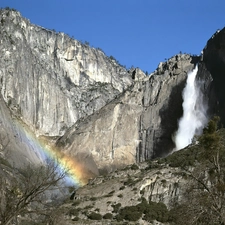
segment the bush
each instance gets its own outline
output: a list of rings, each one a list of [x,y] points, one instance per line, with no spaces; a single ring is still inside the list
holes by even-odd
[[[84,209],[89,209],[93,208],[93,205],[88,205],[83,208]]]
[[[70,209],[68,213],[69,216],[78,216],[79,212],[79,209],[73,208],[74,209]]]
[[[115,190],[112,191],[107,194],[103,196],[105,197],[112,197],[115,192]]]
[[[96,201],[97,199],[97,197],[91,197],[90,200],[92,201]]]
[[[94,220],[101,220],[102,219],[102,215],[94,212],[93,212],[89,214],[88,217],[89,219]]]
[[[114,209],[113,210],[112,212],[114,213],[118,213],[118,212],[121,206],[121,203],[116,203],[118,204],[112,205],[110,206]]]
[[[75,200],[73,204],[72,202],[72,206],[76,206],[80,204],[82,202],[79,200]]]
[[[141,198],[142,202],[140,203],[135,206],[127,206],[123,208],[120,209],[118,215],[116,215],[115,219],[118,221],[126,220],[129,221],[135,221],[139,220],[142,216],[144,214],[145,214],[143,218],[145,220],[149,222],[153,220],[156,220],[160,222],[167,222],[169,219],[169,212],[167,209],[166,205],[162,203],[150,202],[148,203],[146,199],[145,198]]]
[[[110,213],[106,213],[103,217],[105,219],[112,219],[113,217],[114,216]]]
[[[116,217],[117,222],[118,221],[122,221],[124,219],[130,221],[136,221],[140,219],[142,215],[142,212],[139,211],[137,206],[127,206],[123,208],[122,208],[119,213]]]
[[[133,179],[130,177],[122,184],[127,185],[131,185],[135,183]]]
[[[76,217],[71,220],[73,221],[79,221],[79,217]]]
[[[144,211],[145,215],[143,219],[149,222],[153,220],[156,220],[160,222],[167,222],[169,218],[169,213],[167,208],[165,204],[161,202],[157,203],[155,202],[151,202],[150,200],[149,205]]]
[[[135,164],[134,163],[131,167],[131,170],[138,170],[140,168]]]

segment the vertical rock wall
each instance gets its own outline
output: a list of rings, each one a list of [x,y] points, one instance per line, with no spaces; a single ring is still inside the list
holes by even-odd
[[[172,150],[174,146],[172,138],[173,133],[176,131],[178,119],[182,116],[182,93],[188,72],[193,69],[198,59],[189,55],[177,55],[161,65],[155,73],[141,81],[136,81],[134,85],[127,90],[92,116],[78,122],[66,132],[64,136],[58,140],[57,145],[62,147],[68,153],[77,157],[83,152],[92,157],[101,171],[108,171],[129,164],[136,162],[141,162],[151,158],[162,156],[167,154]]]
[[[41,135],[58,136],[64,134],[65,130],[76,122],[80,118],[91,114],[102,107],[125,89],[132,84],[132,78],[123,67],[117,64],[114,59],[109,59],[102,51],[90,47],[77,41],[62,33],[57,33],[32,24],[27,20],[21,17],[20,13],[12,10],[0,10],[0,85],[1,93],[5,101],[12,111],[31,127],[36,133]]]
[[[220,116],[221,120],[221,125],[225,127],[225,99],[224,101],[225,94],[225,90],[224,86],[225,80],[225,27],[220,31],[218,30],[208,41],[206,46],[203,51],[202,59],[201,64],[201,71],[199,71],[199,77],[205,80],[204,90],[207,98],[209,102],[209,115],[216,115]]]

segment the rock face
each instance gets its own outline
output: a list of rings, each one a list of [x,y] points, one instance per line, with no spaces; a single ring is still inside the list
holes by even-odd
[[[202,60],[200,64],[201,66],[201,70],[199,70],[199,77],[205,80],[205,85],[204,89],[209,102],[209,114],[211,115],[215,114],[220,116],[222,125],[225,126],[225,103],[224,99],[225,93],[224,85],[225,81],[225,27],[220,31],[218,30],[208,41],[206,46],[203,51],[203,55]]]
[[[58,136],[62,135],[68,127],[72,126],[79,118],[89,115],[102,107],[125,89],[132,84],[132,77],[128,72],[113,59],[109,58],[101,51],[90,47],[77,41],[62,33],[57,33],[32,24],[27,20],[21,17],[20,13],[12,10],[0,10],[0,51],[1,55],[0,62],[0,83],[1,93],[4,100],[13,112],[17,115],[35,131],[38,135]]]
[[[177,121],[182,115],[182,91],[184,87],[188,71],[194,68],[197,58],[186,55],[177,55],[161,65],[155,73],[141,81],[137,82],[114,100],[101,109],[96,113],[78,122],[66,132],[64,136],[58,140],[57,145],[61,147],[70,154],[76,157],[85,152],[93,158],[100,170],[109,172],[113,169],[136,162],[141,162],[151,158],[166,155],[175,147],[172,140],[172,134],[177,130]],[[178,74],[179,68],[182,72]]]
[[[198,77],[202,83],[201,89],[205,94],[205,100],[209,105],[209,115],[217,113],[221,116],[223,125],[225,122],[224,110],[225,110],[223,82],[225,69],[224,52],[225,30],[217,32],[208,42],[203,52],[203,58],[191,56],[186,54],[179,54],[171,58],[166,62],[160,63],[158,67],[150,76],[146,76],[139,68],[132,68],[128,71],[123,67],[112,57],[108,57],[99,49],[95,49],[79,42],[62,33],[57,33],[32,24],[21,16],[19,12],[4,9],[0,11],[0,51],[1,55],[0,62],[0,84],[1,96],[12,115],[28,126],[35,134],[50,137],[58,137],[56,145],[66,153],[79,159],[88,169],[97,173],[96,166],[103,172],[108,172],[128,164],[166,155],[174,148],[172,137],[177,128],[177,121],[182,115],[182,91],[185,85],[187,74],[199,62]]]
[[[24,123],[16,118],[11,116],[11,112],[7,107],[1,96],[0,97],[0,157],[6,160],[16,167],[21,167],[28,163],[35,164],[41,162],[41,156],[39,151],[39,147],[35,140],[35,136],[28,138],[26,134],[28,133],[29,129]]]

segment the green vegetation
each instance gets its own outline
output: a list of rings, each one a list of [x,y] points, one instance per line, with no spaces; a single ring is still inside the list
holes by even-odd
[[[76,217],[71,220],[73,221],[79,221],[79,217],[76,216]]]
[[[113,211],[111,212],[116,213],[119,211],[119,210],[121,206],[121,203],[117,203],[117,204],[114,205],[114,204],[110,206],[113,208]]]
[[[225,130],[223,129],[217,130],[217,125],[219,120],[218,117],[214,117],[208,124],[208,125],[204,130],[202,135],[199,139],[199,145],[180,152],[180,154],[176,154],[176,159],[179,161],[180,165],[178,164],[188,176],[189,181],[186,188],[182,204],[174,206],[170,213],[171,224],[185,224],[183,225],[198,224],[204,225],[211,224],[225,224],[225,182]],[[188,156],[189,168],[180,158],[184,159],[184,155]],[[169,159],[171,164],[174,153]],[[190,152],[195,154],[191,156]]]
[[[127,220],[128,221],[136,221],[140,219],[141,218],[149,222],[153,220],[156,220],[161,222],[165,222],[169,221],[169,212],[165,204],[164,204],[160,202],[159,203],[153,202],[150,201],[149,203],[145,200],[147,199],[142,198],[142,202],[138,204],[135,206],[127,206],[123,208],[120,209],[118,213],[115,217],[116,220],[119,221]]]
[[[79,209],[73,208],[69,210],[68,215],[71,216],[78,216],[79,212]]]
[[[153,220],[156,220],[162,222],[168,222],[169,218],[169,212],[166,206],[166,205],[161,202],[158,203],[154,202],[149,202],[149,204],[145,209],[144,211],[145,215],[143,218],[145,220],[149,222]]]
[[[103,196],[105,197],[112,197],[115,192],[115,190],[114,190],[110,192],[106,195]]]
[[[110,213],[106,213],[103,217],[103,219],[112,219],[113,217],[114,216]]]
[[[125,188],[125,186],[121,186],[119,190],[124,190]]]
[[[91,209],[95,206],[91,205],[88,205],[83,208],[84,209]]]
[[[129,177],[128,178],[127,180],[122,183],[125,185],[126,185],[130,186],[135,184],[136,182],[133,178]]]
[[[101,220],[102,219],[102,215],[98,213],[92,212],[88,215],[87,215],[89,219],[94,220]]]
[[[96,201],[97,199],[97,197],[91,197],[90,200],[92,201]]]
[[[5,7],[5,10],[11,11],[15,11],[16,13],[17,10],[13,8],[7,7]]]
[[[138,170],[139,168],[137,164],[132,164],[131,169],[132,170]]]
[[[123,221],[124,219],[130,221],[136,221],[140,219],[142,215],[142,212],[138,211],[138,208],[135,206],[127,206],[123,208],[122,208],[119,213],[119,214],[116,215],[115,219],[118,221]]]

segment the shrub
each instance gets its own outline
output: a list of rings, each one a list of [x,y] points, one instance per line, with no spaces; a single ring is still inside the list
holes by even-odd
[[[107,194],[103,196],[105,197],[112,197],[115,192],[115,190],[112,191]]]
[[[123,196],[124,195],[120,194],[116,197],[122,198]]]
[[[138,170],[140,168],[135,164],[134,163],[131,167],[131,170]]]
[[[142,212],[138,210],[138,207],[136,206],[127,206],[123,208],[122,208],[119,213],[116,217],[116,220],[119,221],[123,220],[124,219],[130,221],[136,221],[140,219],[142,215]]]
[[[156,220],[160,222],[167,222],[169,218],[169,213],[167,208],[165,204],[161,202],[157,203],[155,202],[151,202],[150,200],[149,205],[144,211],[145,215],[143,219],[149,222],[153,220]]]
[[[135,206],[127,206],[123,208],[120,209],[118,215],[116,215],[115,219],[118,221],[126,220],[129,221],[135,221],[139,220],[142,216],[144,214],[145,214],[143,218],[145,220],[149,222],[153,220],[156,220],[160,222],[167,222],[169,219],[169,213],[165,204],[161,203],[151,202],[148,203],[146,199],[145,198],[141,198],[142,202],[140,203]]]
[[[112,205],[110,206],[114,209],[113,210],[112,212],[114,213],[118,213],[118,212],[121,206],[121,203],[116,203],[118,204]]]
[[[72,206],[76,206],[80,204],[82,202],[79,200],[75,200],[73,204],[72,202]]]
[[[79,221],[79,217],[76,216],[76,217],[71,220],[73,221]]]
[[[121,190],[125,189],[125,186],[121,186],[119,190]]]
[[[93,208],[93,205],[88,205],[83,208],[85,209],[89,209]]]
[[[68,213],[69,216],[78,216],[79,212],[79,209],[73,208],[74,209],[70,209]]]
[[[105,219],[112,219],[113,217],[114,216],[110,213],[106,213],[103,217]]]
[[[131,185],[135,183],[131,177],[129,177],[124,183],[124,185]]]
[[[91,197],[90,200],[92,201],[96,201],[97,199],[97,197]]]
[[[91,212],[88,216],[89,219],[94,220],[101,220],[102,219],[102,215],[94,212]]]

